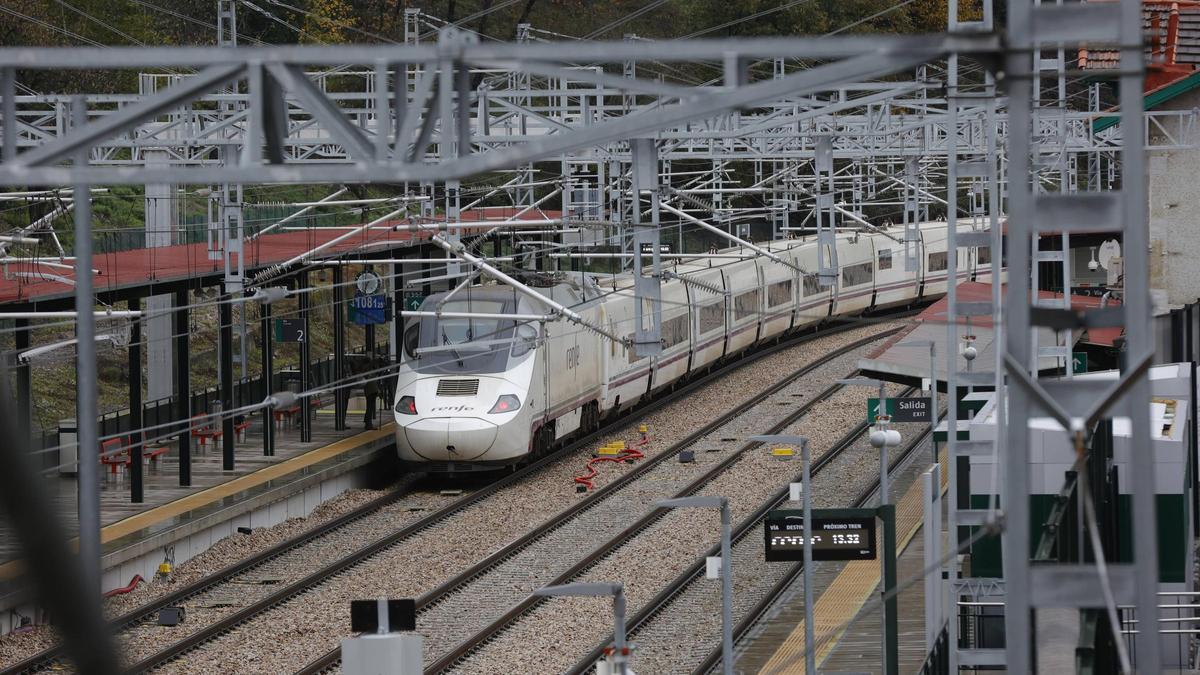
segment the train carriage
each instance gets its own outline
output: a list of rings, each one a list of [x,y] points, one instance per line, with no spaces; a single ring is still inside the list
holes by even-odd
[[[871,237],[874,244],[875,280],[875,296],[873,310],[885,309],[910,304],[916,300],[919,292],[919,275],[905,269],[905,250],[902,236],[893,238],[881,236]]]
[[[727,287],[731,295],[729,304],[728,333],[728,354],[736,354],[758,342],[763,308],[762,280],[759,267],[753,259],[729,265],[726,273]]]
[[[838,235],[838,260],[840,268],[837,280],[835,313],[844,316],[859,314],[871,308],[873,300],[875,277],[874,246],[871,237],[855,234],[853,235]]]
[[[688,285],[680,283],[662,284],[660,291],[661,309],[661,330],[662,352],[651,359],[652,367],[651,389],[658,390],[667,387],[683,377],[689,372],[691,351],[691,303]]]
[[[707,265],[692,264],[677,266],[675,273],[696,280],[696,284],[689,288],[691,311],[692,353],[691,370],[700,370],[717,361],[725,355],[726,343],[727,294],[724,273],[721,268]],[[709,289],[720,289],[722,293],[716,293]]]
[[[547,451],[555,442],[596,426],[603,415],[638,405],[649,393],[669,387],[716,362],[796,328],[812,326],[833,316],[848,316],[934,298],[946,292],[946,223],[922,224],[919,270],[904,270],[901,228],[837,236],[836,242],[839,267],[835,285],[823,287],[817,282],[817,242],[792,240],[770,243],[771,249],[798,269],[759,257],[717,262],[713,259],[684,261],[672,268],[674,275],[691,281],[664,280],[661,285],[661,354],[639,357],[635,350],[563,318],[536,320],[548,311],[539,302],[504,286],[483,285],[428,297],[421,308],[429,314],[406,325],[394,403],[397,449],[402,461],[430,471],[466,471],[512,465]],[[629,274],[600,277],[584,273],[558,274],[553,285],[535,291],[575,310],[587,322],[631,342],[636,330],[633,279]],[[990,257],[963,250],[959,251],[959,278],[991,279]]]
[[[774,262],[767,259],[757,261],[764,288],[764,311],[760,340],[770,339],[790,329],[794,320],[797,279],[796,271],[791,267]],[[781,257],[788,258],[786,250],[781,252]]]

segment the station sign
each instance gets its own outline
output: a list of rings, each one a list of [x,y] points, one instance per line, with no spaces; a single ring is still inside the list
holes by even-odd
[[[931,421],[932,403],[930,397],[901,397],[886,399],[886,414],[890,417],[892,422],[927,423]],[[868,398],[867,417],[868,424],[873,424],[879,414],[879,398]]]
[[[1072,374],[1080,374],[1088,372],[1088,356],[1087,352],[1072,352],[1071,370]]]
[[[275,338],[277,342],[288,342],[301,343],[306,341],[305,323],[302,319],[296,318],[279,318],[275,320]]]
[[[386,296],[381,294],[370,295],[356,294],[349,304],[349,314],[351,322],[359,325],[380,324],[386,322]]]
[[[658,248],[660,254],[670,254],[674,252],[673,244],[669,243],[659,243]],[[640,246],[641,255],[653,255],[653,243],[642,243]]]
[[[813,509],[812,548],[812,560],[819,561],[872,560],[877,558],[876,541],[876,515],[874,509]],[[783,561],[802,561],[804,544],[804,519],[802,509],[769,510],[764,523],[765,559],[770,562]]]

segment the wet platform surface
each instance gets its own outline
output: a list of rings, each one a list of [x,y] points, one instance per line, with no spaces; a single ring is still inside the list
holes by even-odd
[[[813,571],[818,670],[823,674],[882,673],[882,616],[876,601],[880,595],[878,561],[860,561],[860,564],[839,562],[816,562]],[[805,673],[803,577],[799,577],[738,647],[735,673]],[[897,535],[902,548],[898,557],[897,578],[900,583],[921,573],[924,562],[923,530],[921,526],[921,474],[929,464],[915,459],[893,475],[893,498],[897,506]],[[924,584],[919,582],[901,592],[898,600],[899,658],[900,672],[919,672],[925,659]],[[927,440],[916,452],[916,458],[928,457]],[[873,583],[870,590],[857,583],[860,577]],[[845,629],[838,635],[823,638],[840,629]]]
[[[114,476],[107,466],[101,466],[101,520],[103,549],[105,553],[137,540],[194,520],[318,472],[334,463],[346,461],[348,454],[376,452],[380,443],[391,442],[391,425],[376,431],[364,431],[361,411],[350,408],[345,431],[334,430],[333,407],[316,410],[310,442],[301,443],[299,429],[290,425],[275,431],[275,455],[264,456],[261,416],[254,416],[244,439],[235,444],[235,470],[223,471],[221,443],[200,446],[196,437],[192,439],[191,486],[179,486],[178,444],[169,445],[169,452],[144,466],[144,502],[131,504],[129,470],[123,466]],[[51,495],[57,514],[73,538],[78,533],[77,477],[54,472],[44,477],[44,487]],[[5,519],[0,517],[0,578],[21,555],[21,549]]]

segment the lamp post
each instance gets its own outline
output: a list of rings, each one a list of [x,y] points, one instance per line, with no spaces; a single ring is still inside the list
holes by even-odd
[[[783,435],[750,436],[750,440],[766,443],[777,443],[801,446],[803,483],[803,568],[805,628],[805,655],[806,673],[817,673],[815,659],[815,638],[812,575],[812,496],[810,466],[810,451],[807,437]]]
[[[930,358],[930,398],[931,402],[930,423],[930,430],[931,438],[936,429],[938,414],[936,368],[935,352],[936,340],[913,340],[897,343],[896,347],[921,347],[928,346]],[[938,464],[938,452],[936,442],[931,442],[931,464]]]
[[[561,585],[544,587],[534,591],[532,595],[545,597],[560,596],[593,597],[613,596],[614,627],[614,661],[620,675],[626,675],[628,650],[626,643],[626,601],[621,583],[590,583],[579,582]]]
[[[731,518],[728,498],[719,496],[693,496],[659,501],[655,505],[660,508],[720,508],[722,533],[721,538],[722,616],[722,650],[723,674],[729,675],[733,674],[732,605],[731,536]]]
[[[880,451],[880,505],[881,513],[885,514],[885,539],[892,539],[887,534],[894,526],[894,520],[888,521],[888,514],[890,510],[888,448],[898,446],[901,442],[901,437],[898,431],[889,428],[890,417],[886,414],[885,381],[863,378],[854,378],[836,381],[845,385],[877,386],[879,393],[878,413],[875,417],[876,429],[870,433],[869,440],[871,445]],[[896,670],[890,665],[894,662],[898,639],[897,607],[893,596],[884,603],[884,630],[882,636],[882,654],[886,672],[892,673]],[[892,544],[881,558],[881,591],[885,596],[896,586],[894,560],[895,553],[893,540]]]

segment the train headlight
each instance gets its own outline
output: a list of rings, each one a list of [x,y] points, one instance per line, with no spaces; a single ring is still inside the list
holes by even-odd
[[[506,394],[500,396],[494,405],[489,411],[489,414],[493,414],[513,412],[520,408],[521,403],[516,395]]]
[[[395,410],[397,413],[410,415],[416,415],[417,411],[414,397],[406,395],[401,397],[395,406]]]

